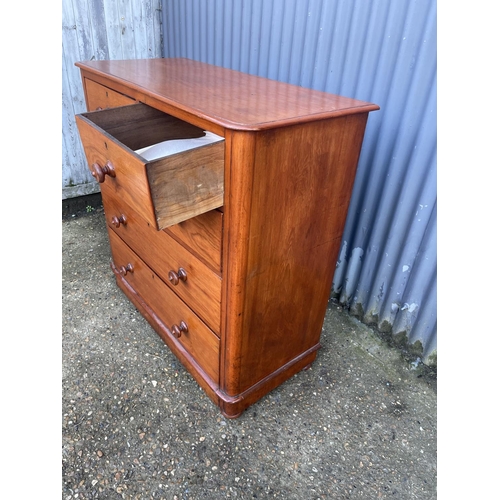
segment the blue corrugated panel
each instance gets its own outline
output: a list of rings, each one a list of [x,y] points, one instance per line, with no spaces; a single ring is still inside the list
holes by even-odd
[[[370,114],[333,284],[333,295],[364,321],[421,350],[422,359],[429,364],[437,364],[436,262],[436,0],[373,0],[369,2],[357,0],[163,0],[165,57],[185,57],[295,84],[376,103],[382,110]]]

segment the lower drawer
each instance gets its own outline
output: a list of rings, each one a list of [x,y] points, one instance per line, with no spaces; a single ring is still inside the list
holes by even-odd
[[[192,255],[188,250],[169,235],[165,230],[159,231],[136,213],[133,209],[124,202],[107,192],[103,197],[103,202],[108,226],[124,240],[184,302],[188,304],[217,334],[220,330],[221,282],[221,277]],[[184,273],[181,278],[179,273]]]
[[[113,261],[123,278],[150,307],[170,331],[174,340],[183,346],[212,380],[218,381],[219,375],[219,356],[220,342],[218,338],[198,317],[187,305],[183,303],[151,269],[110,229],[108,232],[110,240]]]

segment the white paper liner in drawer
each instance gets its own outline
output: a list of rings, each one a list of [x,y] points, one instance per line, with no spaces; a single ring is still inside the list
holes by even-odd
[[[167,156],[199,147],[223,140],[225,138],[204,130],[205,136],[197,138],[183,139],[169,140],[136,150],[135,152],[147,160],[150,161]]]

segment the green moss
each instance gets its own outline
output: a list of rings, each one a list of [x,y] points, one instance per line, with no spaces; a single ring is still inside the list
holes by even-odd
[[[424,350],[423,351],[423,346],[420,340],[418,340],[412,344],[408,344],[408,349],[411,355],[415,357],[422,358]]]
[[[437,352],[435,351],[433,352],[427,356],[427,362],[428,366],[437,370]]]
[[[407,348],[409,346],[408,341],[408,339],[406,331],[402,331],[395,335],[392,335],[393,343],[393,344],[401,349]]]
[[[386,320],[382,321],[379,325],[379,320],[378,315],[371,312],[365,313],[360,303],[356,303],[353,307],[348,308],[349,314],[355,317],[365,324],[373,328],[375,334],[390,346],[399,350],[406,361],[416,367],[422,366],[422,361],[424,349],[420,339],[410,344],[407,331],[402,331],[394,334],[392,325]],[[426,357],[425,370],[431,370],[434,374],[437,370],[437,353],[435,352]]]
[[[378,326],[379,331],[388,333],[392,332],[392,326],[388,321],[384,320],[379,327]]]
[[[349,309],[349,313],[359,319],[363,318],[364,314],[363,308],[362,308],[361,304],[357,303],[354,307]]]

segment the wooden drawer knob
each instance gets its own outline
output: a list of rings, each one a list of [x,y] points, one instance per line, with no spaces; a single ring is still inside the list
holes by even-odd
[[[105,176],[108,175],[111,177],[115,177],[115,171],[113,166],[110,161],[107,161],[105,165],[102,168],[98,163],[94,163],[91,168],[91,174],[99,183],[103,183],[105,180]]]
[[[112,217],[111,222],[116,228],[119,228],[121,224],[125,225],[127,224],[127,220],[124,214],[121,214],[119,217],[115,216]]]
[[[132,273],[134,269],[131,263],[129,263],[125,266],[121,266],[119,269],[119,271],[122,276],[126,276],[127,273],[130,272]]]
[[[179,268],[178,272],[172,271],[174,270],[169,271],[168,276],[169,280],[174,286],[178,284],[180,280],[185,282],[187,279],[187,275],[186,271],[182,268]]]
[[[177,325],[173,325],[171,331],[172,335],[178,338],[182,335],[183,332],[186,333],[188,332],[188,328],[187,324],[183,321],[181,321],[179,326]]]

